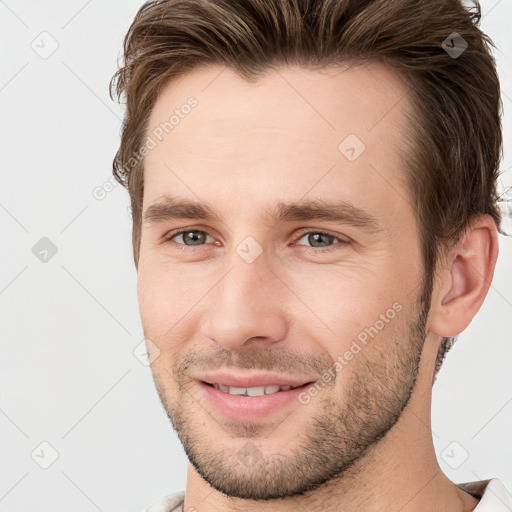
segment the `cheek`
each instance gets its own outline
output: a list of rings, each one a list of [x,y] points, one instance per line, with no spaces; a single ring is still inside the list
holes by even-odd
[[[167,314],[174,314],[176,303],[181,303],[189,296],[187,287],[186,276],[182,268],[164,261],[160,256],[156,255],[153,257],[146,257],[140,261],[138,273],[137,287],[137,291],[139,302],[145,311],[149,314],[158,314],[159,310],[167,310]]]
[[[205,291],[211,287],[190,268],[187,272],[183,271],[183,267],[171,266],[167,268],[156,262],[151,262],[146,259],[139,266],[137,289],[140,316],[146,337],[153,341],[163,353],[178,352],[185,343],[194,338],[195,329],[198,324],[198,318],[201,313],[203,304]]]
[[[299,323],[299,330],[309,331],[312,339],[324,346],[334,361],[340,355],[345,363],[357,358],[357,353],[371,344],[377,345],[379,341],[389,339],[395,329],[399,328],[405,305],[406,293],[403,288],[403,284],[394,273],[393,268],[345,268],[319,270],[314,273],[310,272],[307,281],[297,273],[291,286],[306,307],[300,304],[295,316]]]
[[[137,285],[137,292],[140,317],[147,337],[153,340],[157,343],[165,338],[167,333],[177,321],[179,313],[176,307],[176,291],[173,287],[169,275],[161,272],[156,265],[152,265],[146,261],[139,265]]]
[[[149,327],[153,329],[155,319],[159,317],[162,305],[162,294],[165,289],[160,282],[156,271],[152,269],[150,265],[139,263],[138,277],[137,282],[137,292],[140,314],[142,322],[145,328]]]
[[[382,292],[386,287],[381,278],[382,270],[371,268],[367,265],[345,265],[316,266],[311,265],[295,268],[285,279],[300,301],[309,313],[316,315],[325,322],[326,326],[336,332],[343,327],[362,325],[371,316],[371,312],[379,309],[380,305],[386,300],[386,294]]]

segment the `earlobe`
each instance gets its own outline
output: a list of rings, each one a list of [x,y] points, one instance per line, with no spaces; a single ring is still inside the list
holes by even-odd
[[[459,241],[451,250],[448,257],[443,261],[443,267],[438,275],[437,291],[433,292],[429,326],[431,331],[442,337],[448,337],[457,335],[467,327],[482,305],[491,283],[498,254],[498,244],[497,229],[492,217],[484,214],[475,218],[471,225]]]

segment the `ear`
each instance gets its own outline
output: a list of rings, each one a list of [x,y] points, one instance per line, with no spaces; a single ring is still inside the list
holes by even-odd
[[[446,256],[439,262],[440,266],[437,270],[429,318],[429,330],[442,337],[449,337],[461,333],[469,324],[480,308],[491,284],[498,254],[498,245],[497,226],[490,215],[477,215],[473,219],[469,227],[455,246],[448,251]]]

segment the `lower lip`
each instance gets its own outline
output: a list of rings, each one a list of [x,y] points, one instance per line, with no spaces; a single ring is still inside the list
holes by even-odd
[[[308,388],[313,383],[309,383],[299,387],[285,391],[281,391],[267,395],[257,396],[232,395],[217,389],[211,385],[201,381],[199,384],[208,402],[216,412],[225,417],[235,421],[252,421],[262,419],[294,402],[300,404],[298,396]]]

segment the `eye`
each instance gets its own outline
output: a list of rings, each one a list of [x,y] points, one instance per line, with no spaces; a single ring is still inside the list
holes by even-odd
[[[201,230],[191,229],[186,229],[171,233],[166,236],[166,241],[174,241],[174,239],[179,239],[181,236],[182,242],[175,242],[180,245],[191,246],[196,246],[203,245],[206,241],[207,237],[209,236],[207,232]]]
[[[295,243],[297,245],[305,245],[298,242],[305,238],[311,246],[305,246],[307,250],[311,250],[317,253],[319,252],[324,253],[337,249],[339,245],[348,245],[351,241],[322,231],[310,231],[302,233],[300,237]],[[166,242],[176,243],[179,245],[191,247],[200,246],[206,244],[209,236],[212,241],[214,239],[205,231],[191,228],[169,233],[165,238]],[[337,240],[338,244],[335,243]]]
[[[302,239],[306,238],[307,242],[311,244],[311,246],[306,246],[307,249],[321,249],[314,252],[328,252],[336,249],[335,243],[333,248],[332,242],[338,241],[342,245],[346,245],[350,243],[348,239],[346,240],[328,233],[320,231],[307,231],[309,232],[302,233],[301,237],[295,242],[299,245],[304,245],[298,243]]]

